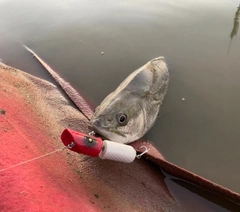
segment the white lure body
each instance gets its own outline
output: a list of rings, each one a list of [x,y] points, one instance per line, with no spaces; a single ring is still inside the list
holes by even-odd
[[[104,140],[103,142],[103,146],[102,150],[99,155],[100,158],[102,159],[106,159],[120,162],[129,163],[133,162],[136,157],[136,150],[131,146],[115,142],[107,140]]]

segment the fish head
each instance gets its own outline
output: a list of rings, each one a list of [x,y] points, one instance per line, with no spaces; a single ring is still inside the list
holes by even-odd
[[[144,127],[144,115],[141,106],[138,101],[134,96],[130,99],[128,94],[127,97],[129,98],[123,98],[125,97],[113,99],[110,95],[109,99],[108,96],[96,109],[90,121],[92,129],[97,133],[112,141],[120,143],[129,143],[134,141],[138,139]]]

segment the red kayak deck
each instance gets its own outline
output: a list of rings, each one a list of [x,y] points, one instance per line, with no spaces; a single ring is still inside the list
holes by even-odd
[[[0,205],[0,211],[82,211],[96,211],[97,202],[95,202],[96,197],[88,191],[76,173],[75,175],[66,160],[66,152],[62,151],[41,159],[1,172],[0,173],[0,192],[1,196]],[[0,164],[0,170],[44,154],[61,147],[55,144],[59,139],[54,140],[44,120],[44,115],[33,105],[36,100],[34,96],[34,92],[30,95],[32,85],[22,79],[17,75],[1,72],[0,79],[0,107],[1,111],[0,116],[0,139],[1,143]]]

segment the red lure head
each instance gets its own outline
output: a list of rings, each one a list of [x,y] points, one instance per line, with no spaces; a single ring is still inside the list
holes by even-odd
[[[101,138],[96,138],[98,137],[88,135],[84,133],[78,132],[70,129],[66,129],[62,132],[61,139],[65,146],[66,146],[71,150],[76,152],[94,157],[97,157],[100,153],[102,149],[103,145],[103,142]],[[69,148],[69,145],[73,147]]]

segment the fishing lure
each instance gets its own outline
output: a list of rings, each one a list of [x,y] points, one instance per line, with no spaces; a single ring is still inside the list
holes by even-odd
[[[80,154],[84,154],[90,156],[95,157],[99,156],[102,159],[106,159],[120,162],[129,163],[133,162],[135,158],[141,159],[139,158],[150,150],[145,147],[144,145],[140,148],[145,148],[145,151],[140,154],[137,154],[136,150],[131,146],[124,144],[111,141],[107,140],[103,140],[99,137],[97,137],[92,134],[87,134],[72,130],[73,129],[66,129],[62,132],[61,137],[61,139],[64,145],[69,149]]]

